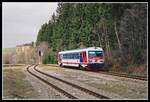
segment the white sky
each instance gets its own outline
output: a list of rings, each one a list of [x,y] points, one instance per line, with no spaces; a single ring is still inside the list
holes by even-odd
[[[48,22],[51,17],[51,16],[55,11],[56,13],[57,5],[59,3],[53,2],[54,3],[42,2],[38,2],[34,3],[30,2],[29,3],[27,2],[23,3],[19,2],[14,3],[12,2],[3,2],[2,5],[2,44],[3,42],[2,47],[5,48],[16,47],[14,46],[26,43],[29,43],[33,41],[35,42],[37,37],[38,32],[42,24]]]

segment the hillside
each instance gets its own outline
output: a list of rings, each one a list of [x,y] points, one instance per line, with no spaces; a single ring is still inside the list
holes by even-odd
[[[106,67],[110,68],[117,71],[130,71],[127,69],[138,69],[137,67],[140,65],[144,66],[144,70],[146,69],[147,55],[147,4],[141,3],[129,3],[125,4],[121,3],[92,3],[59,3],[56,12],[56,14],[54,13],[48,23],[43,24],[40,29],[38,33],[36,44],[37,46],[43,42],[47,42],[50,49],[55,53],[59,51],[73,49],[88,47],[95,46],[99,46],[103,48],[105,52],[105,57]],[[46,63],[51,63],[54,58],[54,54],[50,53],[45,55],[44,62]]]

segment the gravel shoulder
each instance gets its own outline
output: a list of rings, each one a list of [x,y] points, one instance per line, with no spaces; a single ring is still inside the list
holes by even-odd
[[[63,78],[68,78],[69,80],[73,80],[78,81],[85,84],[93,87],[99,89],[105,90],[105,91],[114,93],[122,96],[126,98],[127,99],[147,99],[148,97],[148,85],[147,81],[138,80],[134,79],[132,79],[121,77],[109,75],[98,73],[91,72],[87,71],[83,71],[79,70],[66,68],[54,67],[42,65],[40,65],[39,68],[44,71],[51,73],[53,73],[53,75],[60,76],[65,77]]]

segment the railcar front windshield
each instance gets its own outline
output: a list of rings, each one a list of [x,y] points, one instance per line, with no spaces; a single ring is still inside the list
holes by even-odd
[[[98,57],[103,57],[103,51],[88,51],[88,56],[89,58]]]

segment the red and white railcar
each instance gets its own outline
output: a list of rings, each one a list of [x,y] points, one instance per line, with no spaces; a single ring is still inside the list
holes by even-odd
[[[79,49],[64,51],[59,52],[58,55],[58,64],[61,66],[67,66],[80,67],[88,69],[91,68],[102,68],[104,65],[104,52],[102,48],[98,47],[88,47],[90,48]]]

